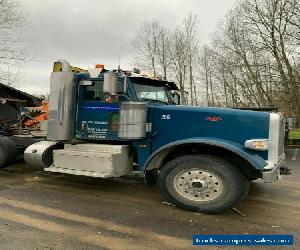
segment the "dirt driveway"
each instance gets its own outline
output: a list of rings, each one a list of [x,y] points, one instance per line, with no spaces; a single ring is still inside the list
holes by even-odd
[[[288,249],[300,249],[300,149],[287,149],[287,153],[290,167],[294,169],[292,176],[285,176],[281,182],[274,184],[264,184],[258,181],[251,183],[250,195],[238,207],[240,214],[231,210],[219,215],[208,215],[184,211],[172,206],[165,204],[157,188],[145,186],[139,178],[112,181],[45,173],[22,163],[15,164],[4,170],[0,170],[0,250],[18,250],[51,249],[55,250],[102,249],[204,249],[203,247],[193,247],[191,239],[192,234],[294,234],[295,245]],[[259,249],[275,249],[271,246]],[[209,248],[205,249],[226,249],[215,247]]]

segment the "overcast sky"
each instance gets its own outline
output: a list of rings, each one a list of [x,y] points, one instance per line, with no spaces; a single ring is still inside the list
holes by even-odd
[[[203,43],[208,41],[210,34],[214,31],[217,21],[224,16],[233,5],[236,0],[116,0],[112,1],[96,0],[22,0],[23,10],[27,16],[27,23],[24,33],[24,39],[34,57],[33,61],[29,62],[24,69],[24,76],[20,85],[23,90],[33,94],[49,92],[49,79],[54,61],[60,58],[68,60],[71,65],[84,67],[102,63],[109,69],[117,68],[118,64],[119,51],[121,50],[121,68],[132,69],[132,49],[128,44],[134,37],[137,31],[143,22],[156,19],[168,28],[174,29],[190,11],[199,16],[200,20],[199,34]]]

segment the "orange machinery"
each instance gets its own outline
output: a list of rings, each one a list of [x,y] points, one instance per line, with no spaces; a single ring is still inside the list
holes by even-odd
[[[30,108],[31,113],[35,113],[37,114],[31,117],[33,118],[29,119],[26,119],[22,124],[23,127],[35,127],[39,125],[40,123],[40,122],[44,121],[48,119],[48,102],[46,101],[42,101],[42,105],[39,107]]]

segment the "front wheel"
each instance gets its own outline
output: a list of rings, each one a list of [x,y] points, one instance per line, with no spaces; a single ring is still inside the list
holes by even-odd
[[[232,207],[237,203],[242,200],[247,192],[248,181],[234,165],[220,158],[210,155],[190,155],[176,158],[165,165],[159,173],[158,182],[162,195],[170,202],[181,208],[188,210],[206,213],[218,213]]]

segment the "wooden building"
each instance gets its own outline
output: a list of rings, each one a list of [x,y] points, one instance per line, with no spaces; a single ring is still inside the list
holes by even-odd
[[[4,134],[9,133],[10,130],[15,130],[19,128],[20,122],[20,111],[21,107],[27,106],[34,107],[39,105],[39,100],[35,97],[24,92],[18,90],[12,87],[0,83],[0,134]]]

